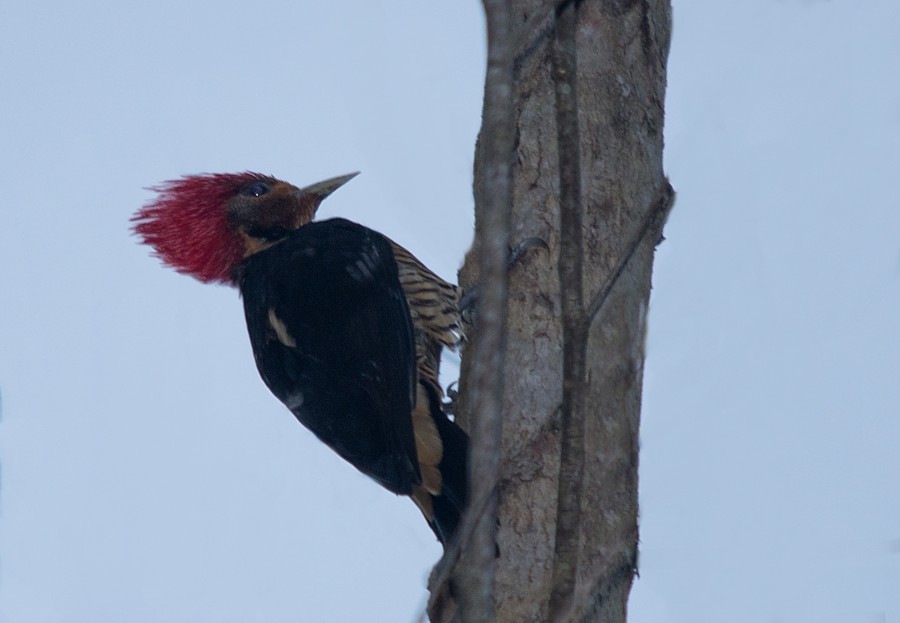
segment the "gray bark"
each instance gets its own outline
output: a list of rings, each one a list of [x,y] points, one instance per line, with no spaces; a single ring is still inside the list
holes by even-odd
[[[496,617],[493,600],[498,482],[501,453],[503,402],[502,375],[505,349],[508,282],[507,270],[511,203],[511,172],[515,133],[513,121],[513,49],[511,33],[511,0],[484,0],[488,37],[488,57],[484,104],[484,128],[479,139],[484,154],[481,181],[476,190],[478,199],[479,263],[480,271],[479,295],[478,342],[471,342],[473,357],[469,372],[466,411],[483,415],[469,422],[472,439],[470,462],[470,508],[477,510],[465,514],[457,543],[465,545],[451,579],[458,603],[462,623],[491,623]]]
[[[673,196],[662,169],[663,107],[671,23],[669,0],[588,0],[550,3],[535,0],[513,0],[515,143],[512,171],[511,244],[539,236],[549,247],[532,249],[510,270],[502,383],[503,425],[498,493],[498,547],[493,590],[493,615],[497,621],[625,621],[627,601],[637,562],[637,466],[645,330],[653,252]],[[476,151],[476,239],[459,278],[464,289],[479,282],[484,215],[482,208],[488,158],[481,140]],[[460,620],[446,581],[459,557],[452,547],[444,561],[444,573],[435,573],[429,614],[435,623]],[[479,337],[475,330],[463,354],[458,418],[469,431],[478,417],[467,399]],[[580,241],[561,236],[561,217],[566,227],[581,232]],[[568,92],[563,87],[567,67],[576,73]],[[564,113],[569,95],[574,103],[574,119]],[[574,180],[564,172],[575,164]],[[462,551],[469,547],[463,534]]]

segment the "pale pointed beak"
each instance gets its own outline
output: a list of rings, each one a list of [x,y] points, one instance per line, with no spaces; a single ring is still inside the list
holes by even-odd
[[[296,191],[297,197],[314,196],[319,203],[340,187],[359,174],[359,171],[344,175],[332,178],[307,186]]]

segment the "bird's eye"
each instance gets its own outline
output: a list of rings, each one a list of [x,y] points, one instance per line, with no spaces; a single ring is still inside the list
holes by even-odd
[[[258,181],[250,184],[242,189],[239,194],[245,196],[250,196],[257,197],[266,194],[270,191],[269,185],[263,182]]]

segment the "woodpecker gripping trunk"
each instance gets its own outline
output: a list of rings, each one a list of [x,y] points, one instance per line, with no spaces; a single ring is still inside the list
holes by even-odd
[[[160,195],[136,214],[134,230],[167,265],[202,282],[221,282],[240,289],[257,367],[265,383],[305,426],[350,463],[392,492],[410,496],[422,511],[438,538],[445,544],[452,536],[467,499],[468,436],[443,412],[443,393],[438,379],[441,349],[455,347],[460,340],[459,289],[436,276],[407,251],[375,231],[342,219],[311,223],[322,200],[357,174],[339,176],[301,188],[257,172],[189,176],[154,187]]]
[[[340,218],[308,224],[288,234],[282,241],[243,260],[236,272],[257,367],[266,385],[292,412],[299,421],[346,460],[392,492],[413,497],[442,543],[451,537],[466,499],[465,462],[468,438],[443,412],[439,385],[430,372],[438,369],[424,348],[418,356],[412,315],[401,283],[393,246],[383,235]],[[418,338],[424,347],[429,339]]]

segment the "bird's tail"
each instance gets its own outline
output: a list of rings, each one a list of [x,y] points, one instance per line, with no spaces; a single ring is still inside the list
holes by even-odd
[[[467,434],[454,422],[450,420],[444,410],[437,392],[426,383],[420,383],[420,388],[424,389],[425,396],[419,395],[427,400],[428,412],[440,441],[441,451],[437,469],[440,478],[425,478],[426,481],[440,481],[440,487],[414,488],[412,497],[422,511],[435,534],[442,544],[446,545],[455,533],[461,516],[467,502],[468,492],[468,470],[469,440]],[[421,460],[425,457],[420,455],[420,468],[427,469]]]
[[[468,470],[469,440],[467,434],[441,410],[435,418],[438,429],[443,442],[443,456],[439,466],[442,476],[442,487],[441,494],[432,498],[434,515],[431,526],[440,541],[445,544],[450,540],[455,532],[468,498]]]

